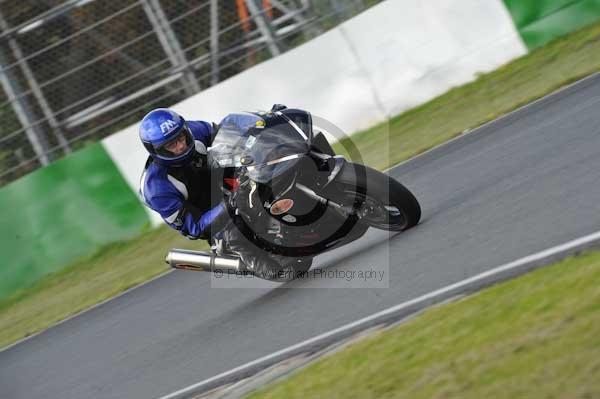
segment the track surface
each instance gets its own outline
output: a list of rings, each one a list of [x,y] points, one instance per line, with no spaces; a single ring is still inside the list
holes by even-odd
[[[294,289],[318,286],[323,281],[303,280],[275,289],[211,289],[209,274],[174,272],[0,353],[0,390],[2,398],[151,398],[161,396],[357,319],[510,261],[598,230],[600,226],[600,77],[595,77],[546,99],[390,171],[416,194],[423,206],[423,221],[419,226],[388,241],[381,241],[381,234],[370,234],[352,246],[320,258],[316,267],[344,270],[365,270],[370,265],[390,264],[389,288]]]

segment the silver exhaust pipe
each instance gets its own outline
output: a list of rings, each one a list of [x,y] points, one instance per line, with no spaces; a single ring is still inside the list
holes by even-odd
[[[165,258],[165,262],[174,268],[179,269],[199,271],[205,271],[209,272],[217,270],[224,272],[230,271],[237,272],[245,271],[239,258],[230,256],[218,256],[211,252],[198,251],[179,249],[171,249]]]

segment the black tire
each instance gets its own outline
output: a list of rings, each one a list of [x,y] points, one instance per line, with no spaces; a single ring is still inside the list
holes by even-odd
[[[341,197],[337,199],[346,207],[351,206],[361,215],[360,221],[372,227],[390,231],[403,231],[417,225],[421,216],[421,209],[418,201],[412,193],[402,184],[388,175],[363,165],[347,162],[335,179],[336,190]],[[372,215],[368,214],[370,210],[375,210]]]

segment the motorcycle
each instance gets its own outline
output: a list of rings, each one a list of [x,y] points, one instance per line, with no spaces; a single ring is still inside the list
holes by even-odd
[[[303,110],[274,107],[270,112],[236,113],[228,115],[219,125],[208,153],[209,162],[228,205],[228,211],[247,240],[261,250],[283,259],[292,277],[308,271],[315,256],[347,244],[362,237],[370,227],[390,231],[403,231],[417,225],[421,215],[421,208],[415,196],[403,185],[392,177],[359,163],[353,163],[336,154],[322,132],[314,130],[311,113]],[[165,261],[176,269],[238,273],[246,270],[240,256],[235,253],[213,246],[211,252],[171,249]]]

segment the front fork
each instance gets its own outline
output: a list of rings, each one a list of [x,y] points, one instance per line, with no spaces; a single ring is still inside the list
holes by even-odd
[[[333,209],[345,218],[353,216],[357,216],[357,214],[352,207],[348,207],[321,196],[313,190],[297,182],[296,187],[305,194],[312,199],[325,205]]]

